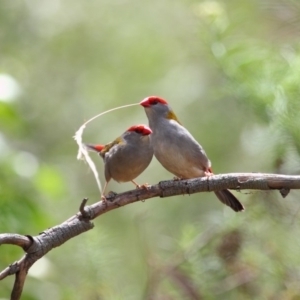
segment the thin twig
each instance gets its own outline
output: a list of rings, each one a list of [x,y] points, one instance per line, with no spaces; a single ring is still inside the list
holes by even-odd
[[[23,235],[15,234],[11,234],[7,233],[9,234],[0,234],[0,245],[5,244],[10,244],[22,247],[24,249],[25,249],[29,248],[32,242],[29,237]]]

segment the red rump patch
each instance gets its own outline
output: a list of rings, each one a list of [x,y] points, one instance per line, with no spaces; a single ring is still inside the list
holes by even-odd
[[[101,152],[103,150],[104,146],[105,145],[93,145],[94,150]]]

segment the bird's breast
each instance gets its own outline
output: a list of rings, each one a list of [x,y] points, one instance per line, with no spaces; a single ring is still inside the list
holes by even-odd
[[[158,161],[170,172],[180,178],[193,178],[200,177],[205,175],[204,173],[210,165],[210,163],[204,151],[200,145],[192,138],[184,132],[183,133],[176,131],[175,133],[171,131],[168,133],[163,135],[161,134],[152,134],[151,138],[151,142],[154,150],[154,154]]]

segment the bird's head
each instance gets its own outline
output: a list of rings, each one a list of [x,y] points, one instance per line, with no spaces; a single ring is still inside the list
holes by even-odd
[[[129,143],[131,145],[142,145],[139,143],[146,144],[150,144],[150,141],[149,136],[152,132],[152,131],[148,126],[144,125],[136,125],[132,126],[125,131],[122,136],[122,140],[127,144]]]
[[[179,120],[178,119],[166,100],[160,97],[156,96],[150,96],[141,101],[140,103],[144,108],[150,123],[156,119],[163,118],[170,120],[174,120],[180,124]]]

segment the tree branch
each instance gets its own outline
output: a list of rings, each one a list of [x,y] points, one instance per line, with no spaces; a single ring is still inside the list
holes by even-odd
[[[89,221],[111,210],[139,201],[143,201],[150,198],[157,197],[168,197],[178,195],[190,194],[228,189],[242,190],[246,189],[267,190],[279,190],[282,196],[286,197],[291,189],[300,189],[300,176],[295,176],[272,174],[250,173],[238,173],[234,174],[224,174],[186,180],[175,180],[163,181],[156,185],[150,186],[145,189],[132,190],[119,194],[112,193],[107,196],[107,202],[100,201],[89,206],[85,206],[87,199],[84,199],[81,204],[78,213],[59,225],[46,230],[37,236],[23,236],[16,234],[0,234],[0,245],[5,244],[10,244],[22,247],[26,253],[20,260],[10,265],[0,273],[0,281],[9,275],[16,274],[15,281],[11,296],[11,300],[16,300],[20,299],[28,271],[33,264],[39,259],[48,253],[52,249],[61,245],[70,239],[80,234],[93,228],[94,224]]]
[[[279,190],[282,196],[286,197],[291,189],[300,189],[300,176],[296,175],[264,174],[262,173],[234,173],[230,174],[224,174],[185,180],[174,180],[162,181],[156,185],[150,186],[146,189],[139,189],[117,194],[107,195],[107,205],[103,205],[101,201],[94,204],[88,207],[85,207],[85,211],[91,220],[109,211],[138,201],[142,201],[150,198],[157,197],[163,198],[177,195],[192,194],[202,192],[216,191],[226,189],[242,190],[246,189],[265,190]]]

